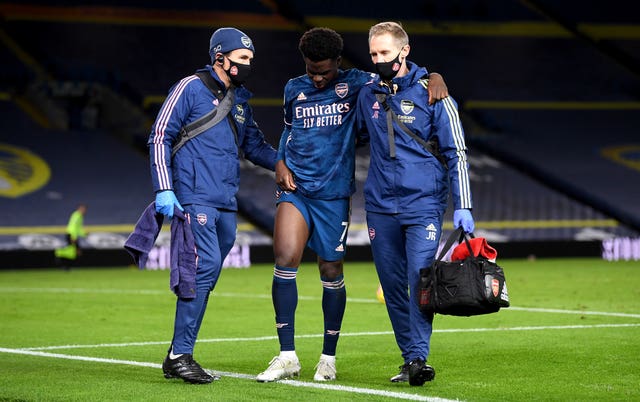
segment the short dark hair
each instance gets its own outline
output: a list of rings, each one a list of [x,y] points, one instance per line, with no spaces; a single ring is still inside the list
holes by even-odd
[[[305,32],[300,39],[299,45],[299,49],[303,56],[315,62],[317,62],[329,59],[336,59],[340,57],[343,49],[343,42],[342,38],[337,32],[330,28],[316,27]]]

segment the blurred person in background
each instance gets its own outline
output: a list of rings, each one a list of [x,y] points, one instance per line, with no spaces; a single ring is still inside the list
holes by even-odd
[[[80,203],[70,216],[66,229],[66,239],[67,245],[64,247],[56,249],[54,253],[56,258],[65,270],[69,270],[74,261],[82,254],[79,239],[86,236],[87,234],[84,227],[84,217],[87,211],[87,205],[83,203]]]
[[[428,71],[407,60],[410,49],[408,36],[399,23],[383,22],[371,27],[369,34],[369,52],[379,77],[360,91],[356,106],[358,134],[363,142],[370,142],[371,155],[368,175],[364,189],[366,216],[374,261],[384,294],[384,298],[397,343],[401,351],[404,362],[399,373],[391,378],[392,382],[407,382],[416,387],[435,378],[435,370],[426,363],[430,350],[433,317],[421,314],[418,301],[420,269],[431,266],[438,248],[444,215],[450,191],[454,208],[453,222],[454,228],[463,227],[466,232],[473,233],[474,223],[471,213],[472,204],[465,141],[456,103],[450,96],[431,104],[427,103]]]

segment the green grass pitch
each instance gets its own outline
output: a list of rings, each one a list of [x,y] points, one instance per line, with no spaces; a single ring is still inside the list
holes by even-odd
[[[467,318],[436,315],[429,362],[438,371],[435,380],[420,387],[388,382],[402,363],[384,305],[376,301],[377,278],[372,263],[345,263],[348,302],[337,354],[338,381],[330,383],[315,383],[312,378],[322,345],[321,286],[315,264],[303,264],[298,274],[299,301],[296,319],[296,348],[303,367],[298,381],[258,384],[254,378],[278,352],[270,290],[273,266],[256,264],[249,269],[225,269],[209,304],[194,355],[204,367],[222,374],[221,380],[207,385],[191,385],[178,380],[164,380],[160,367],[171,338],[175,298],[168,288],[168,271],[140,271],[131,267],[80,268],[67,272],[55,269],[0,271],[0,401],[375,401],[408,400],[443,401],[623,401],[640,400],[640,262],[607,262],[595,259],[498,260],[505,270],[512,307],[495,314]]]

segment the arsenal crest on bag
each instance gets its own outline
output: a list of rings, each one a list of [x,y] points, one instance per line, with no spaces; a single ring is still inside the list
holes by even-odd
[[[435,313],[458,316],[468,316],[485,314],[497,312],[502,307],[510,307],[509,298],[503,269],[495,263],[496,250],[489,246],[484,238],[469,238],[460,227],[450,235],[436,260],[430,267],[421,270],[419,302],[421,311],[426,314]],[[460,244],[453,250],[452,257],[455,261],[447,262],[442,260],[457,238]]]

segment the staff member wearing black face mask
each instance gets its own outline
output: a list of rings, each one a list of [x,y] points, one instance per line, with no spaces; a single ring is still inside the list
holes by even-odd
[[[237,29],[228,27],[216,30],[211,37],[209,49],[212,64],[181,80],[172,87],[153,125],[148,142],[156,212],[170,218],[188,222],[195,242],[196,271],[187,273],[195,276],[195,288],[177,293],[173,338],[163,365],[164,378],[180,378],[189,383],[210,383],[215,377],[203,369],[193,358],[193,350],[210,294],[218,280],[223,261],[235,242],[237,201],[235,197],[239,184],[239,147],[247,160],[273,171],[277,151],[265,141],[264,136],[253,119],[253,112],[248,103],[251,93],[242,85],[249,75],[255,50],[251,38]],[[213,116],[205,126],[203,116]]]
[[[359,93],[356,110],[358,135],[369,139],[371,152],[368,175],[364,188],[366,217],[374,262],[383,289],[385,302],[397,343],[404,361],[398,374],[389,379],[393,382],[407,382],[416,387],[434,379],[436,370],[425,362],[429,358],[433,316],[422,315],[418,302],[420,269],[429,267],[435,258],[441,234],[444,214],[450,199],[454,207],[453,228],[462,226],[466,232],[474,232],[474,222],[471,212],[472,202],[465,142],[456,102],[449,96],[432,104],[426,102],[429,85],[427,70],[408,60],[410,48],[408,35],[397,22],[382,22],[371,27],[369,34],[369,53],[380,78],[364,86]]]

